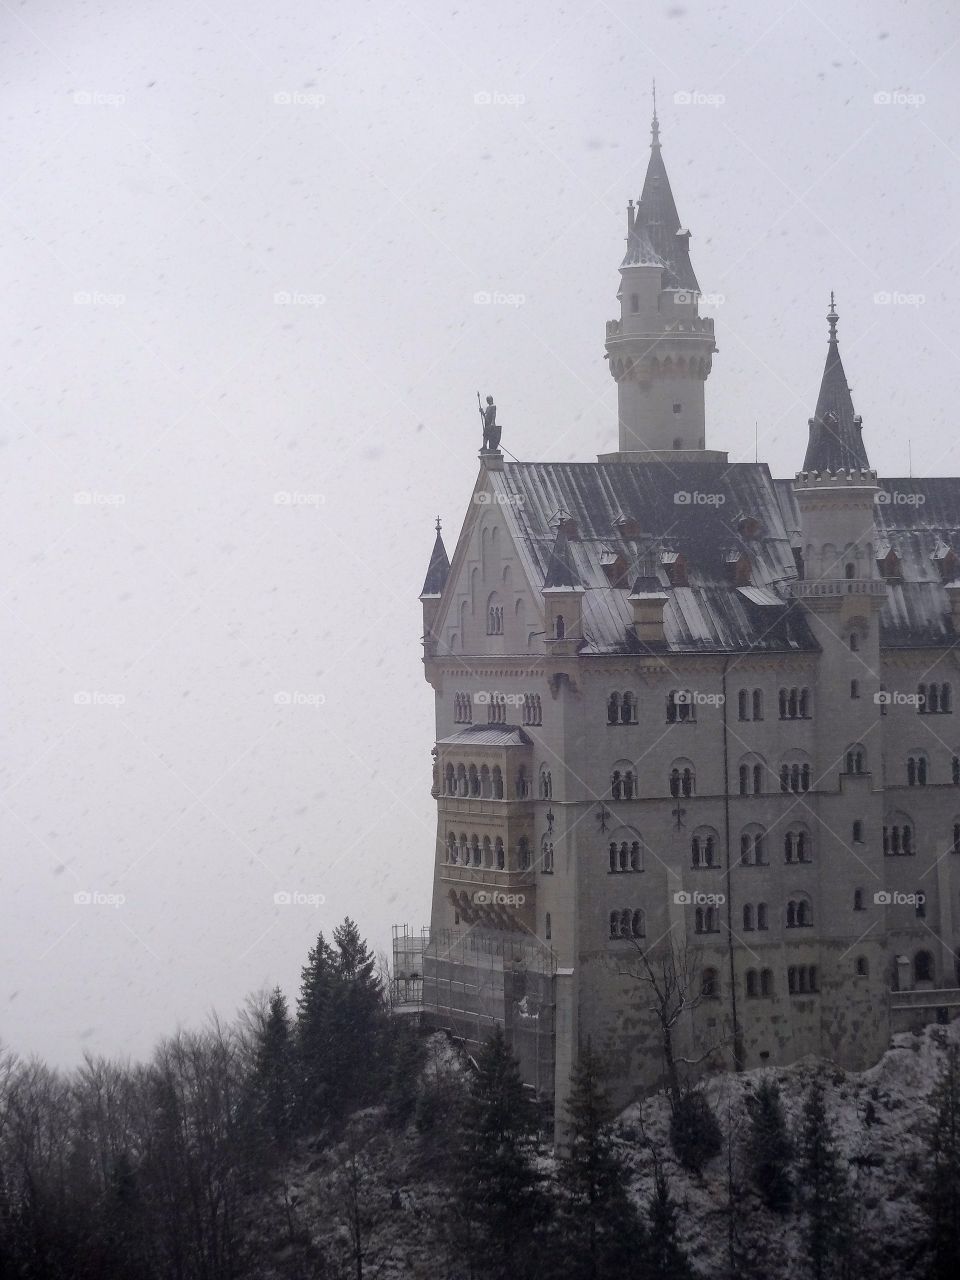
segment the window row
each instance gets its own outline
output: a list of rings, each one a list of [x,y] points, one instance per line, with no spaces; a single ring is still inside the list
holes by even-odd
[[[502,771],[499,765],[490,766],[459,763],[455,765],[448,762],[444,771],[444,795],[462,798],[474,798],[502,800],[506,798]],[[531,794],[531,784],[524,766],[519,766],[514,782],[516,799],[529,799]],[[540,767],[538,782],[538,794],[541,799],[552,799],[552,773],[544,766]]]
[[[811,965],[806,966],[790,966],[787,971],[788,983],[788,990],[790,994],[816,994],[819,990],[817,966]]]
[[[794,688],[789,689],[783,688],[779,689],[778,702],[779,717],[781,720],[788,719],[808,719],[811,715],[811,705],[810,692],[808,688]]]
[[[632,872],[638,872],[643,870],[643,854],[641,840],[629,840],[613,841],[609,842],[609,869],[611,873]]]
[[[454,699],[454,717],[455,723],[468,724],[472,723],[473,716],[472,715],[473,704],[471,696],[467,693],[463,692],[456,692]]]
[[[461,832],[458,839],[456,833],[449,831],[446,840],[446,860],[449,864],[467,867],[501,870],[508,870],[506,852],[502,838],[498,836],[493,839],[486,835],[481,838],[475,833],[468,838],[466,833]],[[515,862],[515,868],[522,871],[532,869],[532,860],[530,840],[522,835],[517,842]],[[540,871],[546,874],[552,874],[554,870],[554,844],[547,836],[541,843]]]
[[[928,684],[920,683],[917,689],[918,698],[917,703],[918,714],[950,714],[952,710],[952,692],[950,683],[941,683],[933,682]]]
[[[636,724],[638,719],[638,707],[636,695],[630,691],[610,693],[607,704],[607,715],[608,723],[612,725],[623,724]]]
[[[747,970],[745,974],[745,989],[747,997],[769,997],[774,994],[773,979],[773,971],[767,967],[758,971],[754,969]]]
[[[611,911],[609,917],[609,935],[611,939],[620,939],[641,938],[645,936],[645,918],[643,910],[626,908],[624,909]]]

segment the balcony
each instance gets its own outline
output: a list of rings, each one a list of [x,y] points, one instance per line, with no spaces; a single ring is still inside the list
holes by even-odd
[[[887,585],[885,580],[863,579],[844,579],[820,579],[808,581],[795,581],[784,584],[787,592],[796,599],[852,596],[886,597]]]
[[[533,869],[512,871],[445,863],[441,864],[440,879],[465,886],[490,887],[511,893],[522,887],[534,887],[536,877]]]

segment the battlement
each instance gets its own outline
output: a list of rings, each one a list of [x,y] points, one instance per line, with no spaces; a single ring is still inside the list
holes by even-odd
[[[816,489],[862,486],[876,487],[878,480],[878,472],[872,469],[839,468],[835,471],[803,471],[796,473],[795,488]]]

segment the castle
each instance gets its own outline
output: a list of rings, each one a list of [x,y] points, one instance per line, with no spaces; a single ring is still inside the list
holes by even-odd
[[[591,463],[513,463],[488,444],[451,562],[438,527],[423,593],[425,671],[437,704],[434,783],[438,820],[431,926],[423,961],[424,1006],[430,1019],[476,1045],[501,1021],[522,1064],[525,1081],[543,1100],[563,1100],[579,1047],[589,1040],[606,1054],[620,1102],[665,1081],[664,1035],[679,1060],[728,1068],[788,1063],[810,1052],[859,1070],[879,1058],[893,1029],[960,1013],[960,669],[960,479],[880,478],[872,468],[841,360],[832,294],[826,360],[802,465],[794,479],[774,479],[764,463],[729,463],[725,452],[706,448],[704,391],[715,349],[713,320],[699,316],[700,289],[666,172],[655,114],[650,157],[640,202],[629,204],[617,318],[607,323],[606,357],[619,394],[619,449]]]

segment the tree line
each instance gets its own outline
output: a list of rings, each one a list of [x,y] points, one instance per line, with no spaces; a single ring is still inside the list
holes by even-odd
[[[506,1038],[498,1025],[473,1059],[431,1063],[422,1034],[391,1012],[376,960],[349,918],[326,940],[322,933],[306,959],[294,1010],[279,989],[251,1003],[235,1021],[169,1037],[140,1065],[89,1057],[75,1071],[63,1072],[7,1054],[0,1059],[0,1280],[237,1280],[274,1275],[300,1280],[377,1277],[388,1262],[371,1193],[382,1174],[369,1135],[403,1152],[405,1178],[431,1191],[433,1237],[439,1247],[430,1275],[495,1280],[592,1280],[622,1274],[641,1280],[690,1280],[700,1274],[680,1228],[691,1212],[672,1186],[664,1144],[620,1126],[605,1087],[603,1055],[585,1045],[572,1079],[562,1148],[550,1152]],[[671,1107],[668,1140],[677,1162],[698,1182],[709,1167],[725,1169],[727,1246],[720,1275],[741,1280],[778,1274],[757,1251],[758,1222],[792,1223],[798,1243],[788,1274],[819,1280],[853,1280],[872,1273],[854,1185],[817,1077],[807,1089],[798,1125],[789,1124],[778,1086],[768,1075],[747,1091],[744,1121],[722,1126],[705,1093],[695,1086],[665,1092]],[[960,1055],[953,1044],[930,1096],[924,1160],[914,1192],[926,1226],[906,1259],[912,1274],[944,1280],[960,1267]],[[291,1185],[290,1170],[298,1162],[319,1168],[330,1192],[329,1213],[319,1231]],[[356,1118],[373,1117],[364,1131]]]

